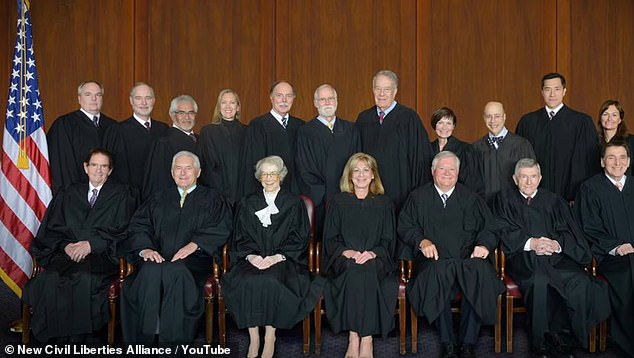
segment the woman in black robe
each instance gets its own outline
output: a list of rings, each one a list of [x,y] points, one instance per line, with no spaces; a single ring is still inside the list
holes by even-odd
[[[230,252],[231,267],[222,279],[223,294],[228,309],[240,329],[248,327],[250,342],[247,357],[257,357],[260,347],[259,326],[265,326],[265,342],[261,357],[273,357],[276,328],[289,329],[311,312],[322,292],[323,280],[311,274],[308,269],[307,260],[309,237],[309,222],[306,209],[300,197],[284,190],[280,190],[280,185],[288,171],[280,157],[276,156],[268,156],[257,162],[255,176],[261,183],[264,189],[242,199],[237,208],[236,221]]]
[[[393,259],[396,241],[396,233],[393,202],[389,198],[383,195],[384,191],[375,160],[372,156],[362,153],[355,153],[347,162],[340,183],[341,193],[335,195],[328,204],[323,239],[324,250],[323,263],[323,273],[328,279],[324,295],[327,317],[334,332],[349,330],[349,344],[345,357],[372,357],[372,335],[381,333],[384,338],[393,327],[393,319],[398,293],[398,278],[396,274],[396,265]]]
[[[628,133],[628,129],[626,124],[624,121],[625,112],[619,101],[610,99],[607,100],[601,105],[597,121],[599,142],[599,148],[603,147],[606,143],[610,142],[614,139],[618,139],[626,142],[630,153],[634,153],[634,136]],[[632,175],[632,165],[626,171],[627,176]]]
[[[222,89],[219,94],[211,123],[202,128],[199,141],[199,146],[201,157],[201,165],[203,170],[202,177],[203,182],[223,193],[233,206],[239,199],[237,188],[241,150],[243,143],[246,126],[240,122],[240,100],[237,93],[230,89]]]

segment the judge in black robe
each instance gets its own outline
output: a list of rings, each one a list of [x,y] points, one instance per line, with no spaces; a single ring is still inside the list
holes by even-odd
[[[229,201],[233,205],[239,201],[238,184],[241,164],[240,159],[245,134],[246,126],[240,122],[240,101],[237,93],[229,89],[225,89],[220,92],[213,116],[212,123],[205,126],[201,130],[199,147],[201,155],[202,175],[203,182],[221,192]]]
[[[295,96],[294,88],[286,81],[275,82],[271,88],[270,97],[272,108],[270,112],[257,117],[250,122],[246,131],[242,155],[242,162],[240,174],[240,196],[249,195],[261,187],[252,175],[256,163],[261,159],[267,156],[277,155],[282,158],[288,170],[288,174],[281,187],[294,193],[299,193],[295,171],[296,141],[297,131],[305,123],[302,119],[289,115]]]
[[[612,314],[609,333],[613,339],[628,356],[634,356],[634,191],[634,184],[631,177],[623,174],[629,163],[630,157],[626,150],[625,142],[612,143],[606,148],[603,161],[605,173],[597,174],[582,184],[575,203],[575,207],[579,222],[588,240],[591,244],[592,252],[598,262],[598,272],[608,281]],[[623,186],[621,191],[614,185],[617,181]],[[616,156],[627,156],[626,160]]]
[[[199,155],[198,135],[194,133],[195,119],[198,109],[198,105],[192,97],[187,95],[182,95],[172,99],[170,107],[170,116],[173,122],[173,126],[167,130],[166,135],[155,141],[143,165],[145,165],[144,174],[144,184],[141,195],[144,200],[157,192],[161,191],[174,185],[174,181],[170,175],[173,156],[180,151],[187,151]]]
[[[273,357],[276,328],[290,329],[310,313],[322,292],[323,280],[309,272],[307,261],[309,238],[309,220],[305,206],[299,196],[280,188],[280,183],[285,177],[287,170],[279,156],[269,156],[257,162],[256,169],[256,177],[260,178],[263,188],[241,200],[237,208],[236,219],[230,250],[230,266],[227,273],[222,277],[222,286],[224,298],[228,309],[239,329],[247,327],[250,335],[249,357],[257,357],[259,349],[259,339],[258,326],[265,326],[265,341],[262,357]]]
[[[499,235],[506,258],[506,272],[518,285],[523,295],[524,304],[528,309],[531,346],[535,352],[563,353],[570,349],[558,346],[558,342],[586,347],[588,334],[592,327],[609,315],[608,300],[604,283],[591,277],[584,269],[592,261],[587,243],[573,217],[568,204],[559,196],[543,188],[537,189],[541,177],[537,163],[532,159],[522,159],[517,163],[514,178],[518,188],[501,191],[494,200],[494,212],[503,223]],[[560,334],[565,331],[570,331],[571,338]]]
[[[545,75],[542,81],[542,93],[546,106],[533,112],[524,115],[520,118],[515,132],[529,141],[532,145],[535,152],[537,161],[541,164],[543,179],[540,186],[561,196],[568,201],[573,201],[581,183],[599,171],[598,163],[599,157],[597,132],[589,115],[574,110],[562,103],[566,90],[564,77],[557,73]],[[550,119],[551,112],[555,115]]]
[[[625,112],[619,101],[610,99],[601,104],[599,115],[597,122],[600,149],[608,142],[613,140],[624,141],[627,143],[629,153],[634,153],[634,135],[629,134],[627,125],[624,121]],[[633,172],[631,165],[626,172],[629,177]]]
[[[83,167],[83,161],[91,149],[104,146],[102,142],[106,132],[111,127],[117,126],[117,122],[100,112],[102,103],[103,89],[99,83],[92,81],[80,84],[78,97],[81,109],[64,115],[55,120],[47,133],[47,138],[52,185],[54,193],[63,187],[73,183],[86,182],[86,178]],[[97,117],[97,125],[92,121]],[[115,179],[117,174],[115,169],[113,173]]]
[[[127,250],[130,258],[135,264],[134,273],[125,280],[122,288],[121,313],[123,338],[126,343],[151,343],[157,333],[159,343],[188,343],[195,338],[199,320],[204,312],[203,286],[213,269],[213,257],[227,240],[231,231],[231,211],[224,197],[214,190],[195,183],[200,173],[200,163],[193,153],[182,151],[175,156],[172,174],[177,185],[154,194],[135,213],[130,223]]]
[[[108,180],[111,169],[97,167],[111,163],[110,154],[102,149],[92,150],[85,166],[91,183],[76,183],[60,189],[49,206],[30,250],[38,265],[43,268],[24,288],[23,300],[32,307],[31,327],[34,335],[41,343],[56,337],[73,337],[73,340],[100,329],[108,323],[110,316],[106,292],[117,275],[119,268],[117,250],[125,235],[128,222],[138,203],[138,194],[127,186]],[[89,201],[94,187],[98,192],[92,208]]]
[[[415,190],[409,197],[399,215],[398,231],[400,239],[416,253],[414,260],[414,271],[407,287],[408,298],[417,314],[422,315],[437,325],[444,353],[455,352],[457,342],[453,330],[451,304],[458,292],[462,292],[460,341],[462,345],[462,354],[473,354],[473,347],[477,340],[481,324],[491,324],[495,323],[497,298],[504,290],[504,286],[498,278],[494,266],[494,251],[497,245],[497,239],[494,234],[495,226],[493,217],[484,200],[463,185],[457,182],[459,163],[458,159],[452,152],[441,152],[434,159],[432,170],[434,181]],[[446,196],[444,205],[442,195]]]
[[[330,85],[325,84],[316,89],[314,104],[319,113],[318,117],[305,124],[297,131],[297,141],[296,164],[299,189],[301,193],[311,198],[315,207],[315,237],[319,241],[322,237],[326,201],[333,195],[339,192],[339,183],[345,164],[350,156],[360,151],[361,146],[359,134],[353,124],[336,116],[337,101],[336,92]]]
[[[396,232],[393,203],[390,199],[382,194],[383,190],[375,159],[366,154],[358,153],[351,157],[345,167],[342,179],[341,192],[332,197],[328,205],[323,241],[322,274],[328,279],[324,294],[327,318],[335,334],[343,330],[349,330],[349,345],[346,356],[371,356],[372,334],[381,334],[384,338],[393,328],[398,289],[397,267],[395,262]]]
[[[397,92],[398,80],[395,73],[391,71],[379,71],[375,76],[373,82],[373,88],[376,105],[359,113],[356,123],[362,142],[362,151],[376,158],[381,173],[386,195],[393,199],[398,210],[412,190],[430,180],[429,170],[432,156],[430,142],[426,131],[423,126],[420,118],[415,111],[398,103],[394,100]],[[380,112],[385,113],[382,122]]]

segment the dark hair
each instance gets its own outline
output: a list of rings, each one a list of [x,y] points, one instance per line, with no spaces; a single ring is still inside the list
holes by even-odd
[[[614,105],[618,111],[622,122],[618,124],[617,130],[613,138],[621,137],[625,137],[628,133],[628,129],[626,124],[624,120],[625,113],[619,101],[610,99],[603,102],[600,108],[597,121],[598,131],[599,140],[601,144],[606,144],[605,136],[603,128],[601,119],[602,115],[609,107],[609,106]]]
[[[614,137],[611,141],[603,144],[601,148],[601,158],[603,158],[607,149],[607,148],[614,147],[621,147],[625,148],[628,158],[630,157],[630,152],[629,147],[626,141],[623,137]]]
[[[566,89],[566,81],[563,75],[560,74],[555,72],[551,72],[553,73],[549,73],[543,76],[541,83],[543,85],[541,86],[543,89],[545,81],[551,79],[559,78],[564,89],[565,87]]]
[[[99,154],[103,155],[107,157],[108,157],[109,163],[109,167],[112,169],[114,167],[113,158],[112,154],[107,150],[103,148],[97,147],[90,150],[84,161],[85,164],[89,164],[90,160],[94,155]]]
[[[447,107],[441,107],[432,113],[431,121],[431,125],[434,130],[436,129],[436,126],[439,121],[444,118],[448,118],[451,119],[454,126],[457,125],[457,118],[453,110]]]

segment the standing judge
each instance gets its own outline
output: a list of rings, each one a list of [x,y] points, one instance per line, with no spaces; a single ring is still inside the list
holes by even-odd
[[[541,164],[543,179],[540,186],[561,196],[568,201],[573,201],[581,183],[598,172],[598,166],[599,158],[597,133],[590,116],[572,109],[563,103],[563,99],[566,94],[566,82],[564,76],[558,73],[548,73],[542,79],[542,95],[545,103],[544,107],[521,117],[516,129],[517,134],[527,139],[532,145],[535,152],[537,161]]]
[[[37,235],[30,249],[31,253],[43,270],[25,285],[23,300],[32,307],[33,313],[31,328],[35,337],[42,342],[58,337],[68,337],[74,341],[81,341],[88,334],[105,326],[110,318],[107,299],[107,290],[117,275],[119,265],[117,251],[121,243],[126,237],[126,228],[138,202],[138,195],[127,186],[108,180],[113,168],[111,154],[103,149],[97,148],[89,152],[84,162],[84,171],[88,178],[88,183],[75,183],[59,190],[47,210]]]
[[[432,155],[429,139],[419,116],[414,110],[397,103],[395,99],[398,89],[398,77],[394,72],[387,70],[382,70],[377,72],[373,78],[372,82],[375,105],[370,108],[359,113],[356,124],[361,136],[363,152],[370,154],[376,159],[381,172],[386,195],[395,201],[397,209],[401,207],[410,192],[417,187],[429,181],[430,177],[429,172]]]
[[[101,84],[95,81],[85,81],[78,86],[78,100],[80,109],[57,118],[48,131],[47,136],[52,185],[54,193],[66,185],[86,181],[83,162],[84,159],[91,149],[102,147],[102,141],[108,128],[117,126],[117,122],[100,112],[103,102],[104,89]]]
[[[610,336],[628,356],[634,357],[634,286],[634,184],[630,176],[625,174],[630,164],[630,154],[628,146],[622,139],[612,139],[603,149],[601,164],[605,173],[598,174],[582,184],[575,205],[581,226],[592,246],[592,252],[598,261],[598,273],[606,278],[609,286],[610,304],[613,313],[610,319]]]
[[[151,343],[158,334],[158,343],[188,343],[195,338],[199,320],[204,311],[203,286],[212,271],[213,257],[227,240],[231,231],[231,212],[223,196],[216,191],[196,184],[200,173],[200,161],[192,152],[180,151],[172,159],[172,176],[176,186],[153,194],[136,212],[130,223],[127,251],[135,266],[134,274],[126,279],[122,287],[121,313],[123,338],[126,343]]]
[[[572,356],[572,346],[586,346],[588,334],[591,328],[609,315],[605,285],[588,274],[584,269],[592,260],[586,240],[572,216],[568,203],[559,196],[543,188],[537,189],[541,180],[540,166],[534,159],[527,158],[517,161],[513,178],[518,187],[502,191],[495,197],[494,212],[503,222],[499,235],[506,258],[506,271],[518,285],[523,294],[524,305],[528,308],[529,326],[529,337],[532,351],[539,356]]]

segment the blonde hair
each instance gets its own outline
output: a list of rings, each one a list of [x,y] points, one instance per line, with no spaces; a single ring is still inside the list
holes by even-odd
[[[378,195],[384,194],[384,188],[379,175],[377,162],[371,155],[360,152],[352,155],[346,163],[340,182],[340,190],[343,192],[354,193],[354,185],[352,181],[352,173],[356,164],[360,161],[364,161],[370,168],[374,177],[370,184],[369,190],[371,194]]]
[[[211,121],[211,124],[220,124],[222,121],[221,108],[221,104],[222,96],[228,93],[233,94],[236,100],[237,106],[240,107],[241,105],[240,100],[238,94],[234,90],[230,89],[224,89],[219,92],[216,105],[214,111]],[[239,122],[240,116],[240,112],[239,107],[236,112],[234,120]]]

